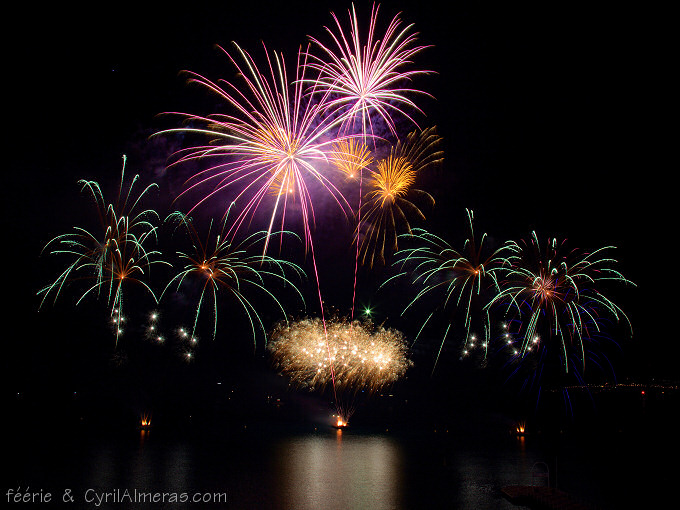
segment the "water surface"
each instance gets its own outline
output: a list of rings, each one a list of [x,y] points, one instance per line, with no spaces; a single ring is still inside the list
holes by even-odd
[[[3,493],[10,487],[52,492],[58,499],[67,488],[77,497],[73,508],[195,508],[328,510],[341,509],[506,509],[518,508],[500,496],[501,486],[532,483],[531,471],[537,462],[547,462],[559,487],[582,500],[605,509],[637,504],[650,508],[670,495],[676,461],[667,457],[677,453],[677,441],[667,437],[624,435],[599,436],[587,441],[579,437],[558,437],[557,448],[547,448],[545,438],[534,436],[520,437],[481,430],[477,433],[445,430],[382,431],[349,429],[341,431],[326,426],[292,430],[268,426],[220,427],[138,430],[99,430],[87,427],[57,430],[35,428],[18,431],[6,439],[8,474],[4,475]],[[92,495],[135,490],[149,493],[223,495],[222,502],[168,503],[113,501],[99,504]],[[39,508],[61,508],[57,503]]]

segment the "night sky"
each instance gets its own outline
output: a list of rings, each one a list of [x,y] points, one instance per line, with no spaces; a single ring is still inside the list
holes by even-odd
[[[666,117],[665,90],[663,13],[555,3],[535,9],[513,6],[474,8],[460,2],[443,11],[436,2],[385,2],[379,14],[383,24],[401,10],[404,23],[414,23],[420,43],[434,46],[421,53],[415,65],[438,73],[418,79],[417,85],[434,96],[419,103],[428,116],[421,125],[436,125],[443,140],[445,163],[426,183],[436,200],[424,226],[459,246],[467,234],[465,208],[474,209],[477,229],[499,240],[525,238],[535,229],[541,238],[558,237],[587,250],[614,244],[619,269],[638,286],[612,295],[633,322],[634,339],[622,341],[621,375],[644,379],[676,378],[678,349],[674,337],[674,228],[669,176],[676,170],[660,158],[667,137],[659,128],[659,119]],[[80,194],[76,181],[85,177],[112,186],[119,179],[122,153],[128,155],[128,175],[134,172],[159,183],[167,198],[178,181],[160,175],[172,144],[147,137],[168,124],[159,114],[166,111],[209,112],[215,101],[205,91],[187,85],[180,71],[187,69],[212,77],[234,78],[232,67],[213,45],[237,42],[259,59],[261,42],[290,56],[310,36],[323,37],[323,26],[332,24],[331,9],[344,20],[350,2],[250,2],[236,6],[227,1],[125,8],[117,3],[82,11],[68,7],[20,8],[21,14],[5,22],[16,29],[3,33],[4,105],[3,263],[5,279],[3,372],[9,377],[5,389],[12,393],[32,379],[69,379],[66,367],[91,364],[96,349],[82,346],[113,341],[93,325],[104,308],[88,304],[76,310],[66,302],[39,314],[36,290],[55,277],[53,267],[39,251],[49,239],[72,228],[89,210],[88,198]],[[321,242],[322,288],[337,307],[347,309],[346,271],[327,265],[337,258],[337,245]],[[390,324],[389,297],[368,295],[384,275],[380,269],[364,275],[362,300],[371,302]],[[358,2],[360,15],[370,12],[370,2]],[[74,330],[88,339],[73,340]],[[321,238],[335,235],[324,228]],[[317,313],[312,300],[309,313]]]

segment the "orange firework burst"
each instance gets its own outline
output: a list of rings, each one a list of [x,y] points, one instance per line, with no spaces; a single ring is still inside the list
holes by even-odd
[[[372,175],[369,182],[369,186],[372,190],[369,194],[369,198],[374,200],[382,207],[388,207],[395,203],[398,198],[406,196],[409,190],[415,181],[415,172],[412,164],[405,157],[395,157],[392,153],[388,157],[380,161],[377,166],[377,172]]]
[[[392,149],[388,157],[378,162],[376,170],[369,175],[367,184],[369,189],[364,206],[365,212],[362,232],[358,231],[358,239],[362,235],[361,243],[362,263],[372,266],[377,259],[384,264],[386,249],[397,250],[398,225],[403,225],[407,233],[411,233],[411,227],[407,216],[413,215],[424,220],[425,216],[418,206],[411,201],[416,197],[422,197],[434,205],[434,200],[431,195],[414,187],[419,172],[443,159],[441,151],[435,149],[441,138],[435,134],[435,128],[428,128],[420,133],[414,132],[410,133],[403,144],[399,142]]]
[[[344,173],[348,179],[356,179],[362,170],[372,163],[373,159],[370,152],[364,143],[357,142],[355,138],[351,138],[341,140],[333,144],[329,158],[337,169]]]

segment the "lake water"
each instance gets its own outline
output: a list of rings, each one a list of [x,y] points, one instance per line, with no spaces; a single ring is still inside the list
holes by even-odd
[[[532,483],[531,472],[536,461],[548,463],[558,486],[585,502],[596,504],[601,508],[652,508],[671,494],[677,472],[676,457],[665,463],[663,459],[677,454],[677,441],[656,437],[638,437],[628,434],[599,436],[590,442],[578,437],[557,437],[557,448],[547,448],[545,438],[492,433],[487,430],[399,430],[336,430],[328,426],[279,429],[271,424],[223,428],[218,426],[141,430],[94,430],[88,427],[59,430],[24,428],[5,438],[3,499],[10,488],[37,493],[37,499],[51,492],[53,501],[31,505],[12,503],[16,508],[102,508],[121,509],[182,508],[330,510],[337,509],[519,509],[500,495],[501,486]],[[199,496],[203,502],[132,501],[124,496],[126,489],[132,498],[135,490],[162,498]],[[66,488],[75,499],[74,503],[63,504],[61,500]]]

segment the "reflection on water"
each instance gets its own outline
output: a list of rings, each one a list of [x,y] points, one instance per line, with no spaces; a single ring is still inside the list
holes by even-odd
[[[641,507],[651,508],[650,498],[659,494],[670,495],[674,471],[655,461],[662,445],[668,453],[677,452],[677,440],[652,436],[597,436],[597,441],[558,436],[559,450],[545,450],[541,436],[517,436],[509,433],[502,437],[485,434],[415,432],[396,434],[374,434],[348,430],[324,430],[296,433],[267,429],[229,432],[219,429],[209,432],[194,430],[165,432],[161,430],[115,433],[91,429],[85,433],[44,430],[13,436],[6,449],[5,465],[10,469],[3,479],[3,487],[26,488],[58,494],[68,487],[81,496],[87,489],[220,493],[227,494],[227,504],[212,504],[208,508],[292,510],[319,509],[389,509],[400,510],[425,508],[513,510],[517,508],[500,496],[499,489],[506,485],[532,483],[531,472],[534,463],[546,460],[557,477],[559,487],[603,508],[616,508],[629,502],[646,502]],[[152,504],[121,505],[116,503],[97,507],[142,509],[161,508]],[[200,508],[191,504],[176,504],[172,509]],[[617,488],[627,487],[623,494]]]
[[[64,486],[75,486],[85,490],[89,488],[106,491],[117,489],[150,489],[167,492],[184,491],[194,486],[193,473],[201,461],[194,459],[194,449],[184,443],[172,443],[160,449],[151,439],[149,431],[142,430],[139,435],[145,439],[139,442],[136,448],[131,444],[106,444],[90,444],[88,457],[83,459],[82,472],[75,470],[67,474],[70,478],[63,480]],[[80,455],[84,456],[86,452],[82,451]]]
[[[103,493],[118,490],[177,493],[226,493],[228,505],[213,504],[211,508],[288,510],[325,509],[356,509],[481,508],[509,510],[515,507],[498,496],[498,488],[504,484],[520,482],[518,474],[534,462],[526,454],[523,446],[514,441],[506,442],[504,449],[459,447],[448,440],[428,434],[399,435],[358,433],[354,431],[327,429],[302,433],[276,433],[271,430],[209,433],[198,432],[159,434],[159,430],[117,434],[93,431],[86,435],[65,436],[47,433],[37,438],[28,435],[10,451],[11,478],[4,482],[5,486],[38,488],[58,493],[69,487],[82,496],[89,489]],[[138,502],[128,506],[115,503],[102,504],[96,508],[126,508],[143,509],[160,508],[149,503]],[[198,508],[190,504],[178,504],[171,508]]]
[[[328,435],[318,435],[287,438],[280,441],[274,450],[275,462],[276,499],[282,508],[310,509],[331,508],[369,508],[374,510],[400,508],[401,492],[403,486],[404,458],[400,444],[392,438],[377,436],[353,436],[336,429],[335,437]]]

